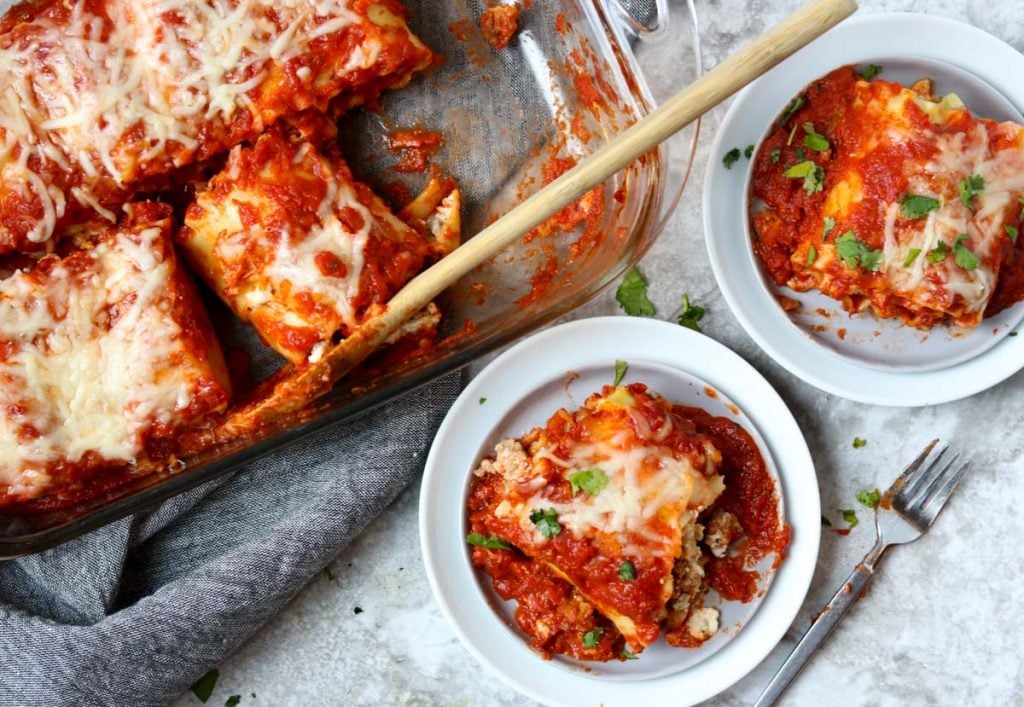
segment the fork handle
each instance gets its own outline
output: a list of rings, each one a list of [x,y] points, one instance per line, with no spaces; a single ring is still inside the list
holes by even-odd
[[[803,636],[754,704],[754,707],[768,707],[775,704],[817,650],[821,647],[849,609],[859,599],[873,575],[876,563],[884,551],[886,546],[878,542],[834,595]]]

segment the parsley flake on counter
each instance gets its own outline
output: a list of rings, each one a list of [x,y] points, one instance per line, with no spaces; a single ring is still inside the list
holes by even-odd
[[[678,323],[682,326],[702,333],[699,323],[705,314],[705,308],[691,304],[687,294],[682,294],[682,307],[681,312],[678,318]]]
[[[968,238],[967,234],[960,234],[953,248],[954,256],[956,264],[963,269],[968,271],[972,271],[978,268],[980,264],[979,258],[963,244]]]
[[[946,258],[950,251],[949,247],[943,241],[939,241],[934,249],[933,249],[926,255],[927,259],[930,263],[935,264],[942,262]]]
[[[847,524],[849,529],[856,527],[859,523],[859,520],[856,514],[856,511],[852,509],[839,509],[840,513]]]
[[[482,397],[480,398],[479,399],[479,404],[482,405],[486,403],[487,399],[486,397]]]
[[[513,549],[512,545],[497,536],[493,536],[487,537],[480,533],[471,533],[466,536],[466,542],[471,545],[477,546],[492,550],[509,550]],[[359,613],[363,610],[359,609],[356,613]]]
[[[592,497],[598,495],[608,484],[608,478],[606,474],[602,469],[596,467],[591,469],[578,471],[571,473],[567,477],[570,483],[574,497],[582,490]]]
[[[595,627],[583,635],[583,644],[585,648],[592,649],[597,647],[600,639],[604,632],[604,629],[600,627]]]
[[[816,249],[813,245],[809,247],[807,260],[805,265],[810,268],[816,261],[817,257],[817,253]]]
[[[1015,331],[1008,333],[1009,338],[1010,337],[1014,337],[1018,336],[1018,332]]]
[[[907,256],[903,263],[903,267],[906,268],[910,267],[916,260],[920,256],[921,252],[921,248],[911,248],[908,252]]]
[[[824,152],[830,149],[831,146],[829,140],[824,136],[816,132],[813,123],[809,122],[804,122],[803,127],[805,134],[803,140],[803,144],[810,149],[819,152]]]
[[[858,502],[868,508],[873,509],[877,508],[883,496],[878,488],[870,491],[864,490],[860,491],[857,495]]]
[[[537,528],[543,537],[550,539],[555,537],[563,530],[558,522],[558,513],[553,507],[545,510],[537,508],[530,515],[530,520]]]
[[[867,440],[857,437],[855,437],[853,441],[852,446],[859,449],[864,447],[868,444]]]
[[[845,266],[851,269],[861,268],[873,272],[878,270],[882,262],[883,254],[882,250],[872,250],[864,243],[858,239],[852,230],[847,230],[835,240],[836,253]]]
[[[621,360],[616,360],[615,365],[615,377],[613,383],[613,387],[618,387],[621,383],[628,370],[628,362]]]
[[[750,159],[752,156],[756,145],[750,144],[745,148],[744,153],[745,158]]]
[[[364,611],[361,607],[357,606],[353,608],[353,614],[358,615],[364,612]]]
[[[634,266],[625,275],[616,292],[616,299],[620,306],[627,315],[634,316],[653,316],[656,311],[654,305],[649,299],[647,293],[648,283]]]
[[[824,216],[824,222],[822,232],[822,243],[826,240],[828,235],[831,231],[835,229],[836,225],[835,219],[827,216]]]
[[[621,654],[621,658],[625,660],[637,660],[638,656],[631,651],[627,647],[622,650]]]
[[[782,115],[780,122],[785,123],[805,104],[806,100],[803,96],[798,96],[789,104]]]
[[[740,159],[741,153],[739,148],[733,148],[724,155],[723,159],[723,163],[727,169],[731,169],[734,164]]]
[[[775,149],[770,152],[769,158],[772,164],[776,164],[780,161],[781,157],[781,149]]]
[[[928,213],[940,209],[941,203],[939,200],[929,197],[911,194],[906,194],[900,199],[901,212],[906,218],[914,220],[924,218]]]
[[[1003,226],[1012,243],[1015,245],[1017,241],[1019,233],[1017,227],[1007,224]]]
[[[870,64],[862,70],[858,71],[857,73],[864,81],[870,81],[880,74],[883,69],[882,65]]]
[[[219,677],[219,670],[214,668],[201,677],[191,686],[191,690],[196,697],[201,702],[205,704],[212,694]]]
[[[634,581],[636,577],[635,567],[631,561],[623,561],[620,565],[618,571],[619,577],[624,581]]]
[[[232,695],[224,702],[224,707],[237,707],[241,701],[241,695]]]
[[[808,194],[812,195],[823,190],[825,174],[825,170],[810,160],[805,160],[790,167],[784,172],[784,176],[790,179],[804,179],[803,187]]]
[[[984,179],[981,175],[972,175],[966,179],[958,181],[958,190],[963,203],[968,208],[972,208],[972,199],[983,192],[985,184]]]

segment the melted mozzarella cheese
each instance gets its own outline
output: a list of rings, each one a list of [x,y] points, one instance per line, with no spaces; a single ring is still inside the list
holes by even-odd
[[[142,450],[142,433],[154,423],[171,423],[176,412],[189,406],[193,388],[188,367],[182,363],[181,329],[169,312],[166,291],[172,264],[155,256],[154,242],[164,235],[158,226],[133,235],[121,234],[98,245],[88,255],[86,268],[59,263],[47,274],[18,272],[0,283],[0,345],[14,351],[0,362],[0,407],[7,412],[0,419],[0,483],[16,494],[29,492],[45,481],[47,465],[59,461],[79,462],[89,452],[109,460],[132,462]]]
[[[0,49],[0,161],[4,183],[27,202],[42,204],[43,218],[27,237],[36,243],[48,239],[65,208],[63,192],[47,185],[28,163],[32,155],[65,169],[76,163],[88,178],[106,177],[121,185],[135,180],[150,161],[167,162],[167,146],[175,145],[173,168],[191,160],[206,119],[229,121],[237,110],[251,104],[248,94],[266,79],[269,62],[296,59],[314,38],[339,31],[361,20],[345,0],[110,0],[104,6],[109,18],[86,11],[84,0],[76,0],[68,21],[57,23],[43,16],[35,21],[37,31]],[[356,69],[368,65],[380,51],[379,43],[370,41],[348,60]],[[94,207],[98,201],[86,185],[71,195],[85,206]],[[45,65],[40,65],[40,48],[45,48]],[[129,131],[141,131],[141,136],[128,137]]]

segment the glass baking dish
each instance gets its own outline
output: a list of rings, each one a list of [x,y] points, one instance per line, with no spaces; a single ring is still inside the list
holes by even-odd
[[[549,165],[558,160],[581,158],[625,126],[649,113],[658,101],[690,83],[700,72],[699,36],[692,0],[569,0],[534,2],[522,13],[519,32],[508,47],[496,51],[484,42],[478,23],[485,4],[477,0],[406,0],[412,29],[443,57],[443,64],[403,90],[385,95],[381,112],[360,111],[342,119],[345,152],[355,174],[383,194],[416,193],[427,177],[394,171],[398,158],[388,147],[389,132],[415,127],[442,132],[445,145],[431,160],[459,181],[463,195],[463,231],[470,236],[542,185]],[[585,303],[613,283],[649,248],[678,202],[689,175],[699,127],[694,124],[605,184],[582,227],[551,230],[522,240],[461,281],[439,301],[445,314],[441,343],[426,355],[370,379],[354,376],[339,383],[332,392],[285,426],[212,450],[157,473],[141,474],[81,503],[56,510],[0,514],[0,558],[10,558],[47,549],[220,476],[331,425],[335,425],[476,360]],[[280,365],[280,360],[237,322],[227,344],[246,347],[257,375]],[[211,302],[214,322],[225,315]]]

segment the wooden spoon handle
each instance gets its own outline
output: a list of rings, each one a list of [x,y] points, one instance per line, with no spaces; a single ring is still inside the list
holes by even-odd
[[[390,300],[384,312],[365,321],[353,335],[332,349],[319,364],[298,372],[280,384],[274,394],[238,412],[240,426],[249,427],[305,406],[315,397],[330,390],[333,384],[395,333],[401,325],[459,279],[644,154],[852,14],[857,8],[856,0],[816,0],[799,9],[709,71],[648,116],[639,121],[594,152],[569,171],[527,199],[410,282]]]

